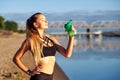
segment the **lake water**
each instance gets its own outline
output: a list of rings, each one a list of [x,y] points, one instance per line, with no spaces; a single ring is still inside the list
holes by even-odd
[[[120,38],[118,37],[104,37],[100,38],[96,36],[92,39],[88,39],[84,37],[75,37],[75,42],[72,56],[70,57],[72,58],[65,58],[59,54],[56,54],[58,64],[69,78],[71,80],[120,80]],[[59,39],[59,42],[66,47],[67,43],[67,38],[63,38]]]
[[[106,32],[112,31],[116,31],[120,30],[120,28],[115,28],[117,27],[113,28],[92,28],[91,32],[92,31],[96,31],[101,30],[103,32],[108,31]],[[65,31],[64,28],[50,28],[52,29],[47,29],[46,31],[47,33],[54,32],[64,32]],[[86,32],[86,29],[88,28],[77,28],[77,30],[76,28],[77,32]]]

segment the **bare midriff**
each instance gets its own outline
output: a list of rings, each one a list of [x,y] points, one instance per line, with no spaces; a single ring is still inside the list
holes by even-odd
[[[41,66],[41,70],[40,71],[47,74],[52,74],[54,70],[55,60],[55,56],[49,56],[41,58],[40,64],[39,65]]]

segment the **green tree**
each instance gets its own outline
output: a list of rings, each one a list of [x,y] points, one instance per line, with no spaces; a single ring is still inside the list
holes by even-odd
[[[12,21],[6,21],[5,24],[5,29],[7,30],[16,32],[18,29],[18,24],[16,22]]]
[[[5,28],[4,19],[1,15],[0,17],[0,29],[4,29]]]
[[[20,33],[25,33],[27,31],[25,30],[21,30],[23,29],[17,31]]]

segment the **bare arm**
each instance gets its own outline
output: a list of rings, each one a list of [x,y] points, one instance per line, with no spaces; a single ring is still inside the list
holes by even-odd
[[[64,48],[53,36],[52,39],[55,43],[57,48],[57,50],[58,52],[65,57],[69,58],[70,57],[71,57],[73,49],[74,37],[74,36],[70,37],[69,36],[69,40],[68,43],[67,48]]]
[[[65,57],[69,58],[70,57],[71,57],[73,49],[74,40],[74,36],[69,36],[68,45],[67,43],[67,48],[64,48],[53,36],[53,41],[55,42],[57,49],[57,51]],[[76,28],[75,30],[74,26],[72,26],[72,31],[73,29],[76,35]]]
[[[22,71],[27,72],[28,70],[28,68],[21,62],[21,58],[29,48],[28,45],[28,41],[26,39],[22,44],[20,48],[18,50],[13,58],[13,61]]]
[[[26,39],[23,43],[22,45],[18,50],[13,58],[13,62],[23,71],[29,75],[32,76],[39,73],[42,67],[38,66],[36,66],[33,70],[29,70],[22,62],[21,59],[23,55],[24,55],[27,50],[30,50],[30,43],[28,39]]]

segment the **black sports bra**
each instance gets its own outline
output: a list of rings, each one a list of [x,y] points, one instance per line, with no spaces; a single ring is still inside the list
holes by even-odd
[[[54,42],[49,38],[47,36],[47,40],[48,38],[51,42],[52,44],[52,46],[44,46],[43,49],[43,55],[40,56],[44,57],[51,56],[55,56],[56,52],[56,47]]]

